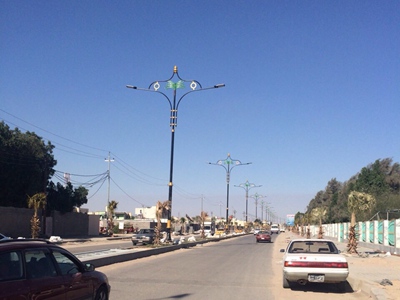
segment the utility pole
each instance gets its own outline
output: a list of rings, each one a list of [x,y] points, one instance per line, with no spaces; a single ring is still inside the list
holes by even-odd
[[[108,169],[107,173],[108,183],[108,198],[107,202],[106,211],[107,211],[108,206],[110,202],[110,163],[115,161],[113,160],[115,159],[111,159],[110,156],[110,151],[108,154],[108,158],[105,159],[106,162],[108,162]]]

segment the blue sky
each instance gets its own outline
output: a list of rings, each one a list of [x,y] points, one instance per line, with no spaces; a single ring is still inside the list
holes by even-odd
[[[71,173],[72,182],[87,182],[93,178],[80,176],[106,173],[108,165],[104,160],[111,151],[111,172],[110,199],[119,202],[118,210],[133,212],[135,207],[154,205],[168,198],[170,147],[169,104],[161,95],[128,89],[126,84],[146,88],[152,81],[169,79],[176,64],[181,78],[198,80],[204,87],[225,82],[225,88],[193,93],[182,100],[175,137],[173,216],[199,215],[203,196],[203,209],[210,214],[225,216],[226,198],[225,169],[207,164],[226,158],[229,152],[232,158],[251,165],[235,167],[231,172],[229,213],[243,218],[245,208],[245,190],[233,186],[249,181],[263,187],[250,190],[250,195],[260,194],[278,217],[304,210],[318,191],[324,189],[330,179],[347,180],[362,168],[377,159],[389,157],[399,162],[400,60],[400,2],[392,1],[0,1],[0,118],[12,128],[33,131],[55,145],[56,171]],[[91,210],[103,210],[107,202],[108,181],[91,187],[87,206]],[[254,199],[249,199],[249,219],[255,216]]]

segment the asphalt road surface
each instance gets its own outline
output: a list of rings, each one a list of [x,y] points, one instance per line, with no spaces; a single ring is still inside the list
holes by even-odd
[[[364,295],[352,292],[340,293],[333,285],[322,284],[315,286],[297,287],[293,289],[283,289],[280,261],[279,247],[277,243],[256,243],[254,235],[247,235],[223,241],[201,245],[164,254],[98,268],[108,276],[111,286],[110,300],[136,299],[141,300],[182,299],[212,299],[264,299],[271,300],[292,299],[300,300],[341,299],[357,300],[369,298]],[[273,235],[273,241],[279,236]]]
[[[112,288],[110,298],[119,300],[130,299],[144,299],[148,300],[167,299],[242,299],[250,298],[255,299],[265,299],[269,292],[269,282],[271,266],[271,255],[272,243],[256,243],[253,234],[223,241],[201,245],[187,249],[183,249],[169,253],[103,267],[97,269],[107,274]]]

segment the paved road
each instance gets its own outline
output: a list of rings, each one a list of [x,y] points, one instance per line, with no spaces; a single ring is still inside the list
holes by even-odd
[[[272,300],[291,299],[307,300],[334,299],[359,300],[369,298],[364,295],[350,291],[342,293],[330,285],[321,285],[284,290],[282,284],[279,249],[281,245],[276,240],[278,236],[273,236],[274,243],[257,244],[253,235],[248,235],[192,248],[179,250],[164,254],[97,268],[108,275],[112,287],[111,300],[138,299],[154,300],[165,299],[264,299]]]
[[[183,249],[165,254],[98,268],[108,276],[112,287],[111,298],[120,300],[129,299],[195,299],[265,299],[269,292],[269,281],[271,266],[271,251],[273,244],[256,244],[254,236],[250,235],[223,241],[206,244],[187,249]]]

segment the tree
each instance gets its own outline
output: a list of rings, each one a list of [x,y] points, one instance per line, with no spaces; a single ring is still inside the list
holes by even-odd
[[[155,237],[154,242],[153,240],[154,245],[160,245],[161,241],[161,228],[162,230],[161,223],[161,219],[166,212],[170,209],[170,201],[160,202],[159,200],[156,205],[156,213],[157,225],[155,229]]]
[[[348,208],[351,215],[351,222],[349,232],[349,239],[347,247],[347,253],[357,253],[357,236],[355,228],[356,226],[356,213],[369,210],[375,205],[375,198],[369,194],[356,191],[351,191],[348,197]]]
[[[181,232],[183,235],[186,231],[185,228],[186,218],[182,217],[181,217],[179,221],[180,221],[181,227]]]
[[[201,238],[205,238],[204,225],[204,223],[206,219],[208,216],[207,212],[201,211],[200,219],[201,229]]]
[[[388,163],[390,166],[390,161],[386,160],[377,160],[372,164],[368,166],[363,168],[357,178],[354,188],[354,190],[370,194],[376,196],[389,191],[390,187],[386,180],[386,173],[388,170]]]
[[[317,223],[319,224],[318,239],[322,239],[323,237],[323,232],[322,221],[324,217],[326,214],[326,209],[323,207],[317,207],[319,208],[314,208],[309,214],[309,218],[311,222],[315,224]]]
[[[113,236],[114,232],[113,233],[114,227],[114,219],[115,211],[119,203],[114,200],[113,200],[109,202],[108,203],[107,207],[108,223],[108,234],[109,236]]]
[[[81,186],[74,189],[71,183],[69,181],[65,186],[58,182],[56,186],[51,180],[47,189],[47,204],[46,211],[49,212],[54,210],[58,211],[62,213],[71,212],[74,207],[81,207],[82,205],[87,203],[88,190]]]
[[[26,195],[33,195],[39,193],[45,192],[48,181],[54,173],[54,167],[57,163],[52,154],[54,147],[50,142],[45,143],[42,138],[31,132],[22,133],[18,128],[12,130],[4,122],[0,122],[0,205],[27,208]]]
[[[38,210],[44,208],[46,205],[46,195],[43,193],[38,193],[30,197],[28,195],[28,201],[27,203],[29,208],[33,208],[34,209],[34,213],[31,219],[31,232],[32,238],[37,238],[39,237],[40,229],[40,221],[38,217]]]

